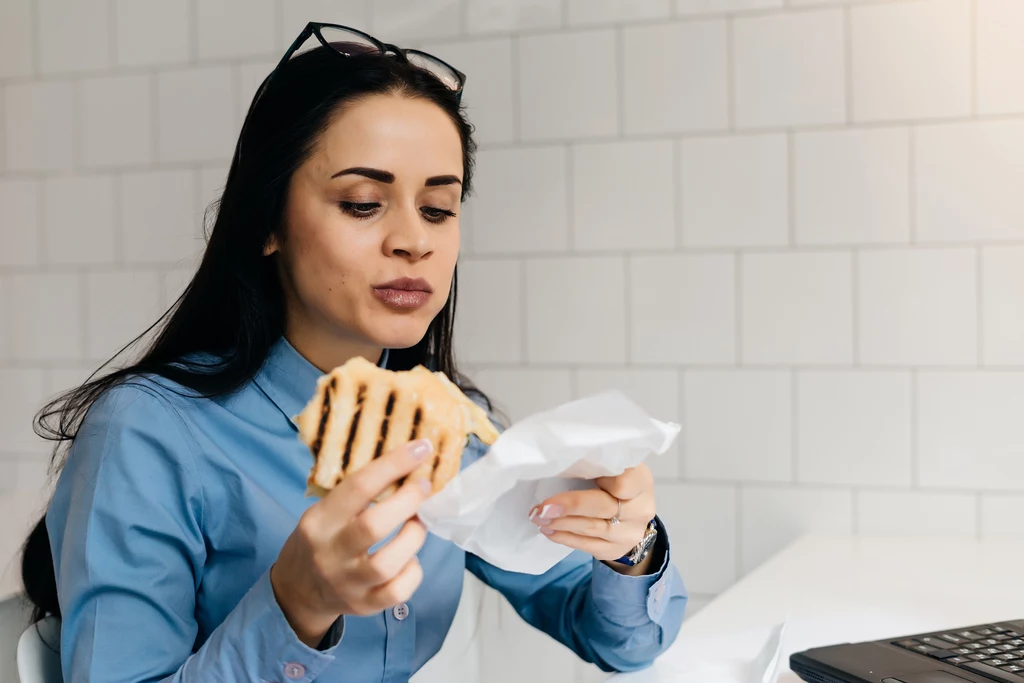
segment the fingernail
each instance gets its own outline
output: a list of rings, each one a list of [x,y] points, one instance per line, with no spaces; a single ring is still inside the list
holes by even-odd
[[[411,442],[408,446],[408,453],[413,460],[423,460],[433,452],[433,447],[429,440],[423,439]]]
[[[420,479],[419,483],[422,490],[425,495],[429,495],[432,491],[432,482],[428,479]]]
[[[560,517],[564,512],[563,506],[559,505],[550,504],[543,507],[540,512],[541,523],[545,523],[553,519]]]
[[[535,517],[539,514],[539,509],[538,507],[534,507],[531,511],[529,515],[529,520],[533,521]]]
[[[541,527],[540,529],[541,533],[547,536],[551,536],[554,532],[554,530],[548,527]]]

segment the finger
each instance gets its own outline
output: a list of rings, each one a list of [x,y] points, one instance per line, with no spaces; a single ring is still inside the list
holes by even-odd
[[[577,516],[609,519],[616,515],[618,508],[618,501],[608,493],[600,489],[595,488],[578,491],[570,491],[557,494],[553,496],[534,508],[530,514],[530,519],[536,523],[540,523],[565,516]]]
[[[600,488],[616,498],[626,501],[630,500],[638,496],[652,486],[653,479],[646,465],[642,464],[636,467],[628,469],[616,477],[600,477],[594,480],[595,484]]]
[[[427,536],[426,526],[417,519],[412,519],[405,523],[397,535],[385,545],[374,553],[366,557],[354,574],[355,580],[369,586],[380,586],[396,578],[409,561],[415,557],[424,544]]]
[[[378,610],[385,609],[407,601],[411,598],[422,581],[423,575],[422,568],[415,556],[405,566],[396,577],[387,583],[374,589],[369,593],[367,601]]]
[[[391,496],[384,501],[369,508],[360,513],[343,528],[337,538],[337,543],[354,554],[364,553],[377,543],[384,539],[398,527],[415,516],[419,507],[428,496],[431,490],[429,480],[421,479],[409,479]]]
[[[576,516],[567,516],[552,520],[543,526],[542,530],[546,535],[548,531],[559,531],[568,532],[578,535],[619,543],[624,543],[630,539],[642,537],[646,523],[621,523],[613,526],[607,519]]]
[[[425,459],[433,452],[433,445],[428,440],[417,440],[398,447],[367,464],[356,472],[345,477],[342,482],[328,493],[323,500],[327,516],[340,520],[349,520],[363,510],[389,486],[405,477],[422,464]]]
[[[563,531],[555,531],[548,537],[551,541],[567,547],[585,552],[601,560],[614,560],[621,557],[626,553],[618,551],[619,546],[604,540]]]

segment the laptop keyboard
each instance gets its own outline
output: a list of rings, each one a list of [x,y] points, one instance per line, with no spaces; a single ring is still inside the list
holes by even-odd
[[[893,641],[894,645],[995,680],[1011,683],[1024,683],[1024,632],[997,625],[984,625],[965,630],[958,630]]]

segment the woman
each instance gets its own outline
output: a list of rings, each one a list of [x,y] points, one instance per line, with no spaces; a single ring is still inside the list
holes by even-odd
[[[431,455],[431,444],[417,441],[379,458],[315,502],[303,495],[311,459],[291,420],[311,396],[318,376],[358,355],[398,370],[422,364],[444,372],[486,407],[488,401],[456,372],[452,350],[460,207],[471,186],[474,145],[459,102],[464,76],[438,59],[386,45],[351,29],[310,23],[261,87],[246,118],[202,264],[153,343],[137,362],[73,391],[44,410],[40,424],[59,418],[50,435],[69,446],[51,505],[25,546],[23,578],[38,613],[62,616],[62,664],[66,681],[405,681],[439,650],[458,606],[464,568],[503,593],[524,619],[608,671],[644,668],[673,641],[686,601],[681,580],[669,561],[666,533],[655,515],[652,477],[645,466],[597,482],[600,488],[557,495],[532,511],[524,510],[552,540],[577,550],[541,577],[506,573],[427,533],[415,514],[426,493],[411,479],[381,505],[368,502]],[[466,450],[463,466],[483,454],[475,438]]]

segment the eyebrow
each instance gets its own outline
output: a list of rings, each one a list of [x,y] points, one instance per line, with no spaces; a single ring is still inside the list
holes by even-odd
[[[353,167],[338,172],[331,176],[331,180],[345,175],[359,175],[386,184],[393,184],[396,178],[394,174],[388,171],[365,167]],[[444,175],[427,178],[425,186],[430,187],[457,184],[461,185],[461,181],[456,175]]]

